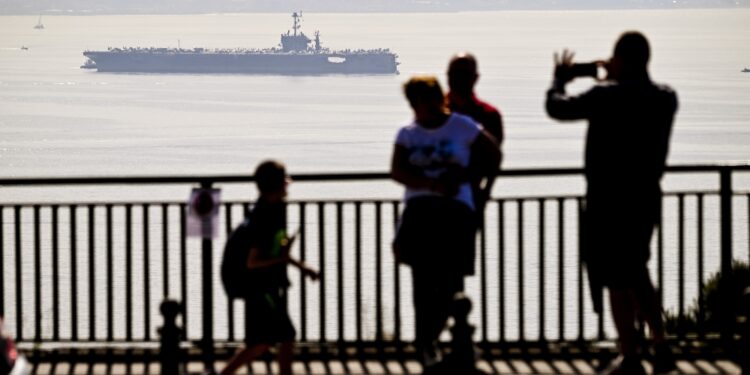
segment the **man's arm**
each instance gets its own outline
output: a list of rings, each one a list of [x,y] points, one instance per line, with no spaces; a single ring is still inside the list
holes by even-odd
[[[555,52],[554,59],[555,66],[554,73],[554,78],[552,86],[547,92],[547,96],[545,105],[548,115],[553,118],[560,120],[575,120],[589,118],[592,107],[590,91],[578,96],[569,96],[566,92],[565,88],[566,84],[576,78],[572,75],[573,59],[574,54],[568,50],[564,50],[560,56]]]
[[[502,159],[502,155],[498,146],[493,137],[485,131],[481,131],[472,144],[471,154],[472,174],[472,185],[477,212],[481,211],[489,197]]]

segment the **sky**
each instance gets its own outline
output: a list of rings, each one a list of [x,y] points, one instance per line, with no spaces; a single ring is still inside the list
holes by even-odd
[[[0,15],[31,14],[169,14],[214,13],[269,12],[288,12],[292,10],[301,10],[315,12],[422,12],[534,9],[568,9],[685,8],[750,7],[750,0],[127,0],[0,0]]]

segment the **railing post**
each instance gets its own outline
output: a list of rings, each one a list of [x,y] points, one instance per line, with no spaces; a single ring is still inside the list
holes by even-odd
[[[166,300],[161,303],[160,310],[164,319],[164,325],[157,331],[160,335],[160,351],[161,375],[178,375],[182,373],[183,357],[179,346],[183,336],[184,332],[176,323],[177,316],[183,312],[183,305],[176,301],[172,300]]]
[[[212,238],[203,236],[202,241],[202,326],[203,330],[202,345],[202,349],[204,360],[204,367],[206,371],[210,372],[214,370],[214,348],[213,325],[213,264],[212,259],[213,255],[212,244]],[[203,181],[200,188],[209,189],[212,187],[212,181]]]
[[[731,292],[732,276],[732,260],[733,256],[732,247],[732,167],[720,167],[720,208],[721,264],[721,274],[719,291],[722,291],[720,296],[721,300],[721,337],[723,342],[728,343],[731,341],[733,328],[733,304]]]

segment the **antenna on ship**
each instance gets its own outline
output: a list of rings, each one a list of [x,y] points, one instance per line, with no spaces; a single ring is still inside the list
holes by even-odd
[[[301,20],[302,16],[302,13],[303,12],[299,11],[299,15],[297,11],[293,13],[292,16],[294,20],[293,27],[294,32],[294,36],[298,35],[297,34],[297,30],[301,28],[301,26],[299,22]]]

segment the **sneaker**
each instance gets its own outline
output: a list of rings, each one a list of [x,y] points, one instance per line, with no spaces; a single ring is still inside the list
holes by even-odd
[[[669,346],[665,343],[660,343],[654,346],[654,354],[652,362],[654,374],[664,374],[676,370],[676,363],[673,352]]]
[[[436,365],[442,361],[442,354],[440,350],[435,343],[425,348],[422,352],[422,363],[425,368],[431,367]]]
[[[618,366],[612,370],[609,374],[612,375],[646,375],[646,371],[641,363],[640,358],[636,357],[625,357],[627,358],[622,358]]]

